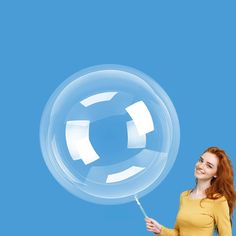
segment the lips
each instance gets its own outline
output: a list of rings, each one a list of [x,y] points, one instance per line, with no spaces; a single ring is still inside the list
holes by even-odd
[[[197,168],[196,171],[201,174],[205,174],[205,172],[201,169]]]

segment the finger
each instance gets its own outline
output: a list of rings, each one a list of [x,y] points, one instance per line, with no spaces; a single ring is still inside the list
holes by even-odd
[[[145,226],[148,228],[154,228],[152,229],[156,228],[154,225],[149,224]]]
[[[156,230],[157,228],[151,225],[149,225],[145,228],[152,230]],[[158,230],[159,230],[159,229],[158,228]]]
[[[146,223],[146,225],[153,226],[155,225],[151,223]]]
[[[145,221],[148,223],[154,223],[153,219],[152,218],[148,218],[147,220],[147,217]]]
[[[150,227],[145,228],[150,231],[153,231],[154,229]]]
[[[151,218],[150,217],[150,220],[154,225],[157,221],[155,219]]]
[[[154,226],[149,224],[145,226],[148,228],[153,229],[156,227]]]
[[[153,228],[147,228],[147,232],[148,231],[159,234],[161,231],[157,229]]]
[[[158,227],[160,226],[159,222],[155,221],[157,220],[152,219],[152,223]]]
[[[149,225],[147,226],[145,227],[147,228],[155,228],[153,226]]]
[[[151,218],[147,217],[145,217],[145,221],[147,222],[151,222]]]
[[[146,227],[159,230],[160,232],[161,228],[155,225],[151,224],[146,224]]]
[[[145,228],[149,231],[155,232],[154,231],[156,230],[152,227],[149,227]]]

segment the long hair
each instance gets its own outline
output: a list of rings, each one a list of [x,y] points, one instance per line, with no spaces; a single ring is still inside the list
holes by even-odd
[[[231,222],[232,224],[232,218],[235,205],[236,201],[236,193],[234,187],[234,173],[232,164],[228,156],[225,151],[217,147],[208,147],[204,152],[204,153],[208,152],[214,154],[218,157],[219,161],[216,176],[218,177],[212,179],[211,181],[211,185],[210,187],[206,189],[205,194],[206,192],[206,198],[213,199],[217,199],[223,196],[226,198],[228,203]]]

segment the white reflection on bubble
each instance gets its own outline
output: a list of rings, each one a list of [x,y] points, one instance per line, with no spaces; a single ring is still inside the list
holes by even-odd
[[[113,183],[128,179],[129,178],[135,175],[143,170],[145,168],[134,166],[132,166],[128,168],[127,169],[117,173],[109,174],[107,177],[106,183]]]
[[[90,96],[87,98],[81,101],[80,103],[86,107],[88,107],[89,106],[97,103],[111,100],[117,93],[118,92],[104,92],[106,93],[101,93]]]
[[[127,107],[126,110],[129,114],[133,120],[136,126],[138,133],[140,136],[148,133],[154,130],[154,127],[152,118],[148,109],[143,101],[139,101]]]

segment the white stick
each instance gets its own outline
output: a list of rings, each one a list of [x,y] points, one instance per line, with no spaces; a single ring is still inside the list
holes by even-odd
[[[136,203],[137,203],[145,218],[147,218],[148,217],[146,213],[138,199],[136,195],[135,196]]]

